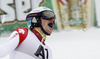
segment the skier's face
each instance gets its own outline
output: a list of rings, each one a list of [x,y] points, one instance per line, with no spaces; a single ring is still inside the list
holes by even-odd
[[[55,19],[48,20],[44,19],[41,17],[41,20],[42,24],[41,24],[43,28],[47,33],[51,34],[55,23]]]

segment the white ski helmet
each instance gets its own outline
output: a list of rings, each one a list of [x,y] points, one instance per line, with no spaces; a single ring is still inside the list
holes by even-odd
[[[45,10],[51,10],[52,12],[52,10],[46,7],[39,7],[34,9],[29,13],[37,13],[41,12]]]
[[[35,26],[36,27],[41,27],[41,30],[47,35],[49,35],[43,28],[41,24],[41,20],[40,17],[42,17],[44,19],[48,20],[55,19],[55,13],[50,9],[46,7],[39,7],[34,9],[27,15],[26,19],[28,28],[31,30],[33,30]]]

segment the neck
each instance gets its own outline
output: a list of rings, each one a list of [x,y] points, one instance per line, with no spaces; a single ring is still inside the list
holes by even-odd
[[[34,29],[38,31],[41,35],[42,37],[46,37],[46,34],[44,34],[40,27],[35,27]]]

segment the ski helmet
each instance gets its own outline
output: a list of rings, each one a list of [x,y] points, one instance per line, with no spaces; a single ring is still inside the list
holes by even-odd
[[[40,17],[42,17],[44,19],[48,20],[55,19],[55,15],[53,11],[50,9],[46,7],[39,7],[35,9],[34,9],[27,15],[26,19],[28,28],[31,30],[33,30],[35,26],[36,27],[41,27],[41,30],[47,35],[49,35],[43,28],[41,24],[41,20]]]

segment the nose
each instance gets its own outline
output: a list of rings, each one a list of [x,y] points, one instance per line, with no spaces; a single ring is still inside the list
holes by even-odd
[[[55,21],[55,19],[51,19],[51,21]]]

